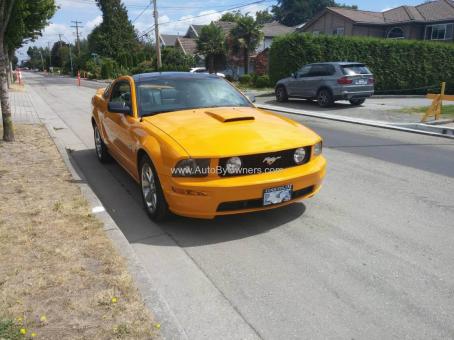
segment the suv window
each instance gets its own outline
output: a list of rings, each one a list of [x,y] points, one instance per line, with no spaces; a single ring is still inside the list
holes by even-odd
[[[332,75],[335,73],[335,69],[333,65],[326,64],[323,65],[313,65],[310,74],[310,76],[314,77],[317,76],[327,76]]]
[[[371,74],[370,70],[364,65],[362,64],[354,64],[350,65],[343,65],[341,66],[342,72],[346,75],[354,75]]]
[[[112,102],[118,102],[122,103],[126,106],[131,106],[131,92],[129,82],[125,81],[120,81],[115,84],[112,90],[112,92],[110,100]]]
[[[312,66],[308,65],[303,67],[297,72],[297,77],[299,78],[303,77],[307,77],[310,73],[311,69],[311,67]]]

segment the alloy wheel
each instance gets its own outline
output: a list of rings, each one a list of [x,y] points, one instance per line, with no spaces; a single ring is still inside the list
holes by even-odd
[[[103,149],[102,140],[98,129],[95,125],[94,132],[94,136],[96,151],[97,154],[100,159],[102,158]]]
[[[142,192],[143,196],[146,206],[150,213],[155,213],[157,206],[157,198],[156,185],[153,171],[151,167],[148,163],[144,163],[142,167],[141,174],[141,180]]]

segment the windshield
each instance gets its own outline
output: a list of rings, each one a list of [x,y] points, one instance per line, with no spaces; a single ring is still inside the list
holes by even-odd
[[[226,81],[220,78],[190,77],[167,77],[163,76],[141,82],[137,84],[139,116],[151,115],[164,112],[209,107],[251,107],[250,102],[231,85]]]

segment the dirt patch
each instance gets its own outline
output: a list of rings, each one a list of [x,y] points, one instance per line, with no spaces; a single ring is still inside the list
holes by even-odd
[[[71,182],[71,178],[56,148],[44,127],[36,125],[15,125],[16,142],[10,143],[0,142],[0,321],[1,329],[12,329],[11,333],[0,334],[0,338],[19,336],[23,338],[46,339],[154,339],[159,337],[159,327],[145,307],[122,258],[118,254],[103,230],[100,222],[93,216],[77,185]]]

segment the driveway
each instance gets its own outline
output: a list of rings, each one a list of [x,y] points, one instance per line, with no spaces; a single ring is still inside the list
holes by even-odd
[[[362,106],[353,106],[347,101],[337,101],[332,107],[326,108],[319,107],[316,101],[300,99],[290,99],[288,102],[280,103],[276,101],[274,96],[267,96],[263,97],[256,97],[257,104],[264,104],[277,105],[284,108],[288,108],[304,110],[315,112],[324,112],[336,115],[357,118],[397,123],[412,123],[419,122],[421,118],[421,113],[413,114],[398,112],[401,108],[425,106],[430,105],[431,101],[425,98],[369,98]],[[454,102],[445,102],[445,105],[454,105]]]

